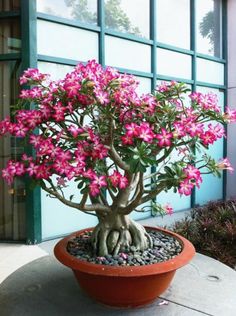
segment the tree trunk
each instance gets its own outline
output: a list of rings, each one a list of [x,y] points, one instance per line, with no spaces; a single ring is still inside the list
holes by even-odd
[[[143,226],[137,223],[132,220],[126,215],[116,214],[112,212],[106,216],[99,219],[99,223],[93,231],[91,239],[92,244],[95,254],[99,256],[104,256],[108,254],[115,255],[121,252],[125,251],[129,251],[131,246],[135,247],[136,249],[142,251],[148,248],[152,248],[152,240],[147,232]]]

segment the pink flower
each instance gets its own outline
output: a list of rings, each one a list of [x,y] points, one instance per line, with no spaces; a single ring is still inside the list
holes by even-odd
[[[200,169],[198,169],[192,165],[189,165],[183,170],[186,175],[188,179],[194,179],[201,182],[201,174],[199,170]]]
[[[100,189],[98,185],[95,183],[91,183],[89,186],[90,194],[95,197],[96,196],[100,193]]]
[[[228,107],[227,106],[226,111],[223,116],[226,122],[235,122],[236,120],[236,110],[233,110]]]
[[[83,132],[83,129],[79,128],[78,127],[74,125],[70,125],[68,129],[68,130],[75,139],[79,134]]]
[[[172,215],[173,213],[173,207],[169,204],[171,203],[167,203],[167,204],[163,206],[163,208],[167,214]]]
[[[112,175],[107,178],[109,178],[111,182],[114,187],[120,187],[118,188],[123,189],[127,187],[129,183],[127,178],[126,177],[121,175],[120,172],[116,171],[114,171]]]
[[[107,186],[106,177],[104,176],[95,176],[92,182],[92,184],[96,185],[100,188]]]
[[[142,123],[139,128],[139,133],[138,137],[142,139],[144,141],[148,143],[151,143],[152,142],[154,138],[154,134],[150,126],[150,124],[146,123]]]
[[[129,184],[128,180],[125,176],[121,176],[120,178],[119,185],[120,190],[121,189],[125,189],[128,185]]]
[[[97,91],[96,90],[95,95],[97,99],[102,105],[107,104],[110,102],[109,98],[109,94],[105,91]]]
[[[94,146],[91,155],[94,159],[103,159],[107,157],[108,153],[108,148],[107,148],[102,144],[98,144]]]
[[[36,166],[34,162],[30,162],[29,166],[26,170],[30,176],[32,176],[36,174],[38,170],[38,166],[37,165]]]
[[[14,126],[14,130],[15,136],[20,137],[25,137],[29,129],[25,126],[22,124],[17,124]]]
[[[114,171],[112,175],[110,176],[109,177],[109,178],[111,182],[114,187],[118,187],[118,186],[120,182],[121,175],[118,171]]]
[[[130,134],[125,134],[125,135],[121,137],[122,143],[125,145],[133,145],[133,136],[128,135]]]
[[[179,188],[178,187],[178,191],[182,196],[182,194],[187,195],[185,196],[191,195],[192,190],[194,186],[194,184],[188,181],[190,180],[186,179],[185,180],[181,182]]]
[[[57,185],[60,186],[66,187],[66,181],[68,181],[64,178],[62,177],[58,177],[56,178],[57,182]]]
[[[186,135],[185,128],[185,126],[180,123],[176,123],[176,122],[172,125],[174,126],[173,137],[178,138],[182,137]]]
[[[161,129],[161,134],[157,134],[156,137],[158,140],[158,145],[161,147],[166,146],[170,146],[171,144],[171,139],[173,136],[173,134],[172,133],[168,133],[166,129],[162,128]]]
[[[88,170],[83,172],[83,176],[86,178],[91,179],[89,180],[94,180],[96,176],[96,174],[90,167]]]
[[[69,150],[65,151],[61,150],[59,153],[58,155],[57,153],[57,159],[61,160],[62,161],[66,161],[71,160],[72,156],[71,152]]]
[[[128,135],[132,137],[137,137],[139,134],[139,126],[135,123],[129,123],[131,124],[127,124],[126,123],[125,128],[127,132],[127,136]]]
[[[234,169],[231,165],[228,159],[229,158],[223,158],[225,159],[221,159],[217,164],[218,169],[223,170],[228,170],[232,173],[234,170]]]

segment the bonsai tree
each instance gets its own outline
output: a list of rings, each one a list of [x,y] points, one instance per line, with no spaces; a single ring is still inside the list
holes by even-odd
[[[205,153],[209,146],[226,134],[222,124],[236,120],[236,112],[229,109],[223,114],[218,104],[216,96],[209,94],[204,95],[198,92],[189,93],[188,88],[182,83],[173,82],[161,84],[153,93],[139,96],[136,91],[138,83],[133,76],[121,73],[110,67],[104,68],[93,60],[84,65],[80,64],[62,80],[50,81],[48,76],[35,69],[27,69],[19,80],[31,88],[21,90],[19,102],[13,114],[0,122],[0,135],[10,134],[23,139],[26,144],[31,144],[34,154],[28,156],[25,152],[18,161],[10,160],[2,171],[3,178],[11,185],[15,177],[29,177],[52,197],[56,198],[66,205],[80,211],[98,216],[98,223],[92,232],[91,241],[96,255],[116,254],[125,249],[129,250],[131,246],[139,251],[152,247],[152,240],[146,230],[138,223],[129,218],[129,214],[135,210],[143,211],[143,203],[151,201],[162,192],[172,188],[181,194],[190,195],[195,186],[199,187],[202,181],[202,174],[210,173],[219,176],[221,169],[233,170],[226,158],[217,162]],[[76,181],[78,190],[68,197],[64,191],[70,181]],[[158,203],[152,202],[152,207],[157,211],[164,210]],[[191,105],[185,106],[185,99],[189,96]],[[170,204],[163,208],[170,213],[172,209]]]

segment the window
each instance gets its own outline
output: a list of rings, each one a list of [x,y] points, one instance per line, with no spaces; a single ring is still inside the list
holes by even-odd
[[[20,52],[21,46],[21,42],[20,37],[21,39],[19,19],[13,18],[8,18],[6,19],[1,19],[0,22],[0,54],[9,53],[15,53]]]
[[[156,15],[157,23],[156,27],[157,35],[157,40],[160,42],[171,45],[187,49],[190,49],[190,0],[158,0],[156,7]]]
[[[97,0],[87,0],[83,1],[77,0],[37,0],[37,11],[43,13],[76,21],[83,23],[90,24],[97,24]]]
[[[197,38],[197,52],[210,55],[217,57],[222,57],[222,2],[219,0],[196,0],[196,16]]]
[[[105,0],[105,26],[110,29],[121,32],[131,34],[142,37],[149,38],[149,34],[150,32],[149,28],[149,24],[150,18],[149,20],[150,1],[148,0]]]

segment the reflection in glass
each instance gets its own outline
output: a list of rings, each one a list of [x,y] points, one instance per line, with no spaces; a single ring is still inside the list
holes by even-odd
[[[0,176],[0,239],[9,240],[21,240],[25,239],[25,187],[22,179],[17,179],[11,187],[8,186],[4,180]],[[18,80],[20,63],[15,61],[13,62],[0,62],[0,120],[10,114],[11,105],[15,104],[19,92],[17,80]],[[20,139],[13,137],[8,136],[0,138],[0,169],[4,168],[8,160],[12,158],[15,159],[23,153],[23,145]]]
[[[78,61],[86,61],[90,59],[94,59],[98,60],[98,33],[74,27],[68,26],[63,25],[46,21],[39,20],[37,24],[37,45],[39,54],[47,55],[57,57],[70,59]]]
[[[0,12],[3,11],[12,11],[19,10],[20,8],[20,0],[1,0],[0,3]]]
[[[151,50],[150,46],[132,41],[118,38],[111,36],[105,36],[105,54],[106,58],[105,63],[110,66],[124,68],[129,69],[146,72],[151,72]]]
[[[196,203],[202,205],[206,203],[210,200],[218,200],[223,198],[223,179],[215,177],[211,174],[202,174],[203,182],[200,187],[201,188],[196,190]],[[223,148],[223,143],[224,141],[222,137],[213,144],[215,145],[210,145],[207,153],[217,161],[223,157],[224,153]],[[218,89],[197,86],[197,91],[205,94],[209,93],[213,93],[217,95],[218,100],[218,104],[223,110],[224,102],[224,92],[222,92]],[[208,171],[203,169],[202,171]],[[207,125],[208,123],[204,123]]]
[[[110,29],[121,32],[132,34],[143,37],[149,38],[149,15],[150,5],[149,7],[150,0],[105,0],[105,26]]]
[[[40,12],[56,16],[78,21],[84,23],[97,24],[97,0],[37,0],[37,11]]]
[[[136,76],[136,78],[139,82],[139,86],[137,87],[137,91],[139,95],[144,94],[146,94],[151,92],[151,79],[149,78],[142,77]]]
[[[190,49],[190,0],[158,0],[156,8],[157,20],[157,40],[160,42],[171,45],[187,49]]]
[[[9,53],[16,53],[20,52],[21,46],[21,42],[20,37],[21,39],[19,19],[13,18],[11,19],[1,19],[0,22],[0,54]]]
[[[197,58],[197,80],[209,83],[216,84],[224,85],[224,64],[200,58]]]
[[[157,73],[160,75],[175,77],[180,78],[191,79],[191,56],[184,54],[171,51],[159,48],[157,50]]]
[[[197,0],[196,3],[196,11],[197,33],[197,52],[215,56],[216,57],[222,57],[222,0]]]
[[[73,70],[73,66],[64,65],[52,63],[46,62],[38,62],[38,69],[43,73],[50,74],[50,79],[53,80],[58,80],[64,78],[66,74],[72,71]]]

